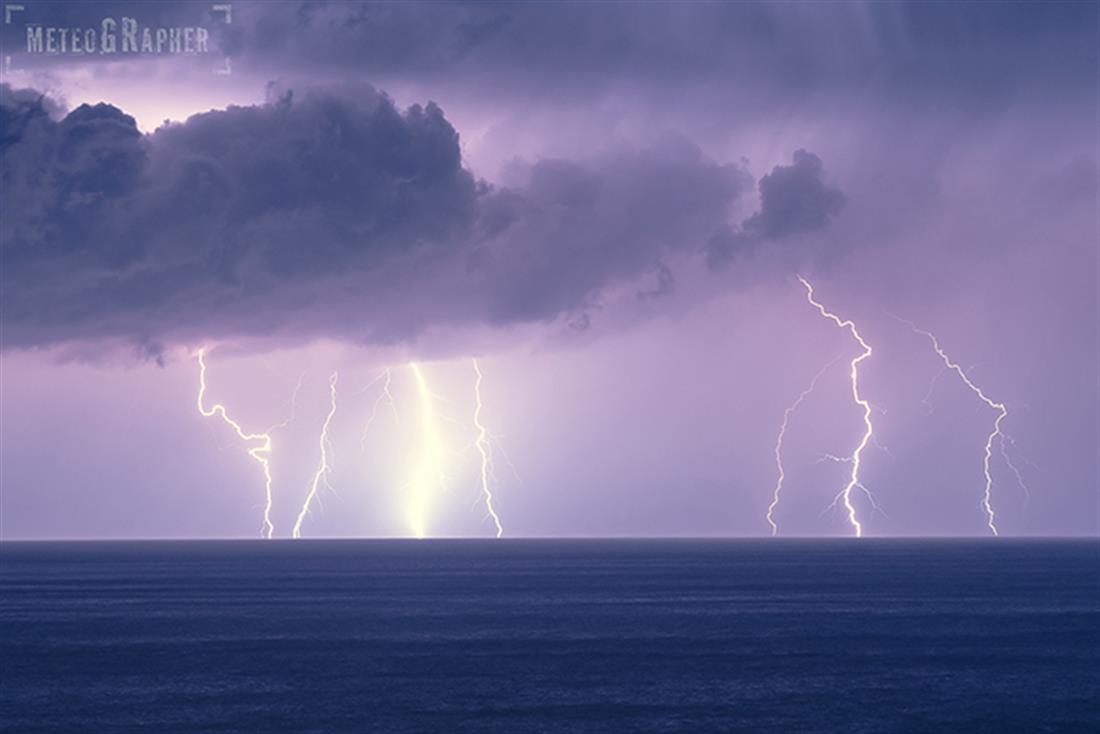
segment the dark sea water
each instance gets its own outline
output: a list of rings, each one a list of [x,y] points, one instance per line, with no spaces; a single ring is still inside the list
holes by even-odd
[[[868,541],[820,541],[384,541],[11,543],[0,544],[0,729],[13,732],[459,732],[626,731],[863,732],[1100,732],[1100,547],[1096,541]]]

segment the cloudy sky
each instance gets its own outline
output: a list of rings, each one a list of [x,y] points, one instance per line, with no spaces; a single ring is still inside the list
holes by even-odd
[[[781,535],[852,535],[853,527],[837,502],[865,427],[848,374],[861,346],[808,303],[800,274],[830,311],[854,322],[873,353],[859,364],[859,386],[875,431],[861,458],[852,504],[866,535],[989,535],[989,508],[1002,535],[1095,535],[1098,530],[1098,216],[1100,20],[1095,3],[414,3],[232,2],[228,14],[207,3],[25,3],[0,33],[6,65],[0,90],[2,391],[0,534],[5,538],[257,537],[266,504],[263,469],[221,416],[200,414],[198,349],[206,349],[206,409],[219,402],[246,433],[269,433],[273,536],[289,536],[317,472],[332,373],[339,375],[325,452],[332,465],[300,527],[304,536],[410,536],[493,536],[483,490],[479,447],[491,446],[490,490],[506,536],[771,535],[766,514],[777,482],[775,442],[785,411],[822,369],[814,391],[790,415],[783,446],[784,486],[773,516]],[[101,53],[105,18],[156,36],[175,28],[203,28],[209,47],[192,53]],[[992,447],[990,508],[983,507],[983,454],[996,415],[904,320],[936,334],[943,349],[1006,415]],[[489,442],[478,444],[474,357],[482,369],[480,419]],[[28,51],[37,28],[65,49]],[[433,431],[411,361],[427,385]]]

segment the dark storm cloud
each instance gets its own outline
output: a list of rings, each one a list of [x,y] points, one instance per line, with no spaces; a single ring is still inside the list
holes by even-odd
[[[86,335],[158,337],[177,320],[200,325],[223,305],[262,306],[263,294],[295,296],[294,286],[370,267],[408,250],[444,249],[463,239],[475,219],[476,184],[461,164],[457,135],[436,106],[413,107],[403,113],[371,89],[354,96],[288,94],[267,105],[203,114],[143,137],[130,117],[110,105],[82,106],[55,122],[38,102],[5,89],[2,111],[4,178],[4,313],[8,344],[48,342]]]
[[[823,164],[819,157],[804,150],[796,150],[791,166],[777,166],[759,181],[761,209],[744,221],[740,232],[726,226],[714,234],[706,244],[707,265],[714,268],[726,265],[741,252],[751,248],[758,243],[786,238],[823,229],[844,206],[845,198],[842,192],[826,183]]]
[[[3,87],[0,109],[0,158],[3,164],[3,312],[5,349],[77,341],[123,339],[150,353],[172,342],[241,337],[336,338],[358,341],[406,339],[433,325],[504,324],[579,317],[603,287],[658,272],[656,295],[670,291],[674,277],[661,258],[672,252],[694,253],[729,228],[730,206],[752,186],[750,176],[738,166],[714,162],[690,141],[671,135],[645,148],[616,150],[586,161],[552,159],[514,165],[518,185],[502,189],[477,180],[462,164],[457,133],[435,104],[399,111],[389,98],[369,88],[274,94],[268,104],[202,114],[142,136],[130,116],[110,105],[81,106],[58,121],[41,95]],[[843,199],[825,184],[820,160],[800,150],[791,167],[778,167],[761,182],[762,207],[735,236],[760,244],[823,227]]]
[[[855,87],[874,82],[905,96],[947,87],[987,96],[1013,88],[1023,79],[1057,80],[1061,83],[1091,84],[1095,65],[1096,4],[1084,2],[1016,3],[869,2],[831,3],[692,3],[689,13],[674,2],[624,3],[419,2],[413,3],[304,0],[235,0],[231,20],[211,2],[105,1],[28,3],[0,33],[5,50],[17,53],[25,43],[24,22],[59,27],[94,27],[105,17],[134,17],[144,26],[205,26],[214,49],[273,74],[352,70],[379,78],[460,78],[480,84],[486,81],[530,92],[532,84],[589,94],[619,80],[644,80],[653,87],[710,80],[801,91],[817,86]],[[41,57],[53,64],[88,64],[111,59],[94,54]]]
[[[577,308],[606,282],[647,272],[668,251],[698,249],[716,229],[725,226],[731,204],[749,187],[751,180],[741,168],[711,162],[696,146],[679,137],[667,137],[648,149],[612,153],[589,163],[554,160],[540,161],[529,168],[523,192],[505,191],[500,194],[509,209],[507,228],[498,239],[506,246],[495,248],[484,263],[485,272],[494,282],[489,317],[496,321],[535,319]],[[489,196],[488,207],[498,206]]]
[[[487,96],[503,94],[597,94],[620,82],[650,90],[714,83],[727,90],[746,87],[765,89],[768,95],[801,94],[815,87],[857,92],[869,84],[905,100],[948,94],[960,105],[1008,93],[1026,80],[1091,85],[1095,58],[1095,7],[1088,3],[824,3],[693,3],[688,13],[677,3],[512,3],[489,2],[397,3],[307,2],[235,3],[236,21],[218,39],[226,52],[262,69],[306,74],[353,70],[381,79],[444,79],[472,83]]]
[[[759,184],[762,205],[760,211],[745,221],[744,228],[748,235],[763,239],[777,238],[800,232],[811,231],[824,227],[832,216],[839,213],[844,203],[844,195],[838,190],[825,184],[823,164],[819,157],[802,149],[794,153],[792,166],[776,166],[771,173],[764,176]]]

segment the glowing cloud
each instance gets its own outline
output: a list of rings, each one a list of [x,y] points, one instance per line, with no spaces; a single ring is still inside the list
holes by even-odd
[[[309,492],[297,517],[292,533],[293,538],[301,538],[301,527],[322,482],[327,483],[327,478],[331,468],[329,461],[329,429],[337,407],[336,392],[338,373],[334,371],[329,379],[330,395],[330,407],[323,423],[319,438],[319,447],[320,455],[318,467],[312,479]]]
[[[248,454],[261,465],[265,481],[265,502],[261,532],[261,536],[269,539],[273,536],[274,529],[271,519],[273,480],[270,465],[270,456],[272,449],[272,440],[269,433],[246,433],[239,423],[229,417],[224,406],[219,403],[208,409],[204,408],[204,398],[207,387],[206,378],[205,347],[197,352],[199,367],[199,389],[197,399],[198,410],[205,417],[220,416],[223,421],[233,429],[241,440],[248,442],[259,441],[260,445],[249,449]]]
[[[808,302],[818,310],[822,316],[834,322],[838,327],[849,330],[853,337],[863,349],[850,363],[850,373],[853,401],[863,409],[863,419],[865,430],[858,445],[850,456],[851,472],[848,482],[838,496],[846,509],[849,521],[855,531],[856,537],[862,537],[862,526],[857,517],[856,510],[851,500],[852,491],[857,488],[867,491],[860,479],[862,453],[873,437],[873,427],[871,419],[872,408],[869,402],[860,396],[858,365],[872,355],[872,349],[864,340],[851,320],[843,320],[829,311],[820,303],[815,300],[813,286],[805,279],[798,275],[798,279],[806,289]]]

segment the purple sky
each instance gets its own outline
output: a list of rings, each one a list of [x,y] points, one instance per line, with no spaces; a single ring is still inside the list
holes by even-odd
[[[862,455],[862,479],[881,509],[852,494],[866,535],[987,535],[981,456],[996,413],[982,403],[895,314],[930,330],[976,384],[1007,407],[1005,448],[1025,487],[994,444],[992,501],[1001,535],[1095,535],[1100,527],[1098,435],[1098,9],[1093,3],[477,4],[235,3],[229,26],[206,3],[37,3],[0,35],[13,63],[0,92],[3,323],[0,535],[4,538],[255,537],[265,504],[261,469],[225,423],[198,413],[196,348],[207,347],[209,397],[251,432],[285,421],[300,376],[292,422],[272,431],[274,535],[288,537],[316,469],[331,372],[340,373],[331,437],[332,471],[303,525],[303,536],[408,536],[412,478],[425,453],[417,386],[407,362],[418,361],[435,397],[445,487],[433,487],[423,517],[428,536],[492,536],[479,479],[471,356],[481,359],[484,423],[496,438],[495,502],[507,536],[765,535],[776,474],[774,444],[783,412],[827,362],[840,357],[791,419],[784,448],[786,482],[776,515],[781,535],[851,535],[852,527],[830,506],[850,468],[821,457],[851,454],[864,427],[846,373],[859,345],[808,305],[795,274],[807,276],[828,309],[855,322],[874,352],[859,368],[877,439]],[[89,28],[125,15],[149,26],[208,26],[208,55],[28,55],[23,23]],[[381,383],[367,385],[388,366],[395,402],[362,437]]]

